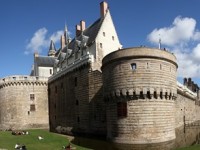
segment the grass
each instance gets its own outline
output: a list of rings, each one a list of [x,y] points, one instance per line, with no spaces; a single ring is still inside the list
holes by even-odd
[[[190,146],[177,149],[175,150],[200,150],[200,145],[192,145],[194,146]]]
[[[39,129],[35,129],[33,130],[28,130],[29,134],[27,135],[13,135],[12,136],[11,131],[0,131],[0,149],[9,150],[13,150],[16,143],[23,144],[25,144],[28,150],[63,150],[62,146],[70,144],[68,139],[67,136],[65,136],[49,132],[50,131]],[[76,145],[74,145],[72,144],[73,147],[76,147],[76,150],[85,150],[87,149]],[[39,135],[45,139],[42,140],[38,140],[38,137]]]

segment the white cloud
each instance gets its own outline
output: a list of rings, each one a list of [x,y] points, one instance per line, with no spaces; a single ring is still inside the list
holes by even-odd
[[[179,16],[174,19],[174,20],[171,26],[158,29],[154,29],[147,37],[148,40],[152,43],[158,45],[159,37],[160,37],[162,41],[162,45],[169,47],[170,51],[176,55],[179,68],[178,69],[178,76],[181,77],[200,77],[200,42],[200,33],[198,29],[196,27],[196,20],[192,18],[185,17],[185,19]]]
[[[196,21],[192,18],[183,18],[179,16],[175,18],[171,26],[170,27],[166,27],[158,29],[154,29],[148,36],[149,41],[153,43],[158,43],[159,36],[162,40],[162,43],[167,45],[169,46],[173,46],[177,44],[180,44],[184,42],[188,42],[190,40],[194,38],[194,34],[196,35],[196,39],[200,39],[200,35],[199,32],[195,32]]]
[[[41,28],[37,30],[34,34],[32,38],[31,38],[26,46],[26,52],[25,50],[24,54],[28,54],[33,53],[37,51],[38,53],[42,53],[43,50],[47,50],[49,45],[50,45],[50,40],[53,40],[55,44],[56,43],[60,40],[60,37],[63,33],[64,32],[60,30],[56,32],[49,36],[47,35],[48,31],[46,28]]]

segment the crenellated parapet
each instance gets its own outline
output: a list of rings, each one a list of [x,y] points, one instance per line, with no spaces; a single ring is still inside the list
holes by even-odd
[[[18,75],[14,76],[10,76],[0,79],[0,88],[2,88],[8,86],[14,86],[29,85],[42,85],[47,86],[48,78],[46,77],[29,76],[25,76]]]
[[[3,130],[11,128],[15,129],[40,128],[48,128],[48,99],[47,95],[48,95],[47,91],[48,83],[47,85],[48,79],[47,77],[26,76],[24,75],[12,75],[14,76],[10,76],[0,79],[0,129],[4,129]]]
[[[176,92],[171,90],[172,89],[168,89],[152,88],[141,88],[137,87],[139,88],[127,89],[117,89],[113,91],[106,93],[105,91],[104,96],[105,101],[109,102],[110,101],[115,100],[120,101],[124,99],[131,100],[137,100],[141,99],[148,100],[156,99],[169,100],[176,100],[177,94]]]
[[[177,95],[176,76],[177,65],[176,61],[176,57],[171,53],[167,51],[162,50],[143,47],[139,47],[137,48],[131,48],[119,50],[108,55],[103,59],[103,65],[102,67],[104,83],[104,95],[105,99],[109,100],[110,99],[124,97],[136,99],[158,99],[175,100]]]

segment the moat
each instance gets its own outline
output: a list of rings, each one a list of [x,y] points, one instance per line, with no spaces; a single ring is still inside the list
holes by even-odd
[[[184,147],[197,144],[200,144],[200,121],[198,121],[193,124],[187,125],[187,126],[176,129],[176,139],[174,140],[162,143],[150,144],[139,144],[135,145],[121,144],[115,144],[111,143],[101,140],[96,140],[87,138],[75,137],[72,141],[72,143],[91,149],[98,150],[142,150],[174,150],[178,148]]]

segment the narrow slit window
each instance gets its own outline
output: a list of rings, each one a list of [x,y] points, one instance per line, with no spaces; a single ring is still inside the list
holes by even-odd
[[[112,38],[113,42],[115,39],[113,35]]]
[[[100,44],[100,48],[103,48],[103,44],[101,42]]]
[[[77,77],[74,78],[74,84],[76,88],[77,85]]]
[[[105,37],[105,32],[103,32],[103,36]]]
[[[52,75],[52,69],[50,69],[50,75]]]

